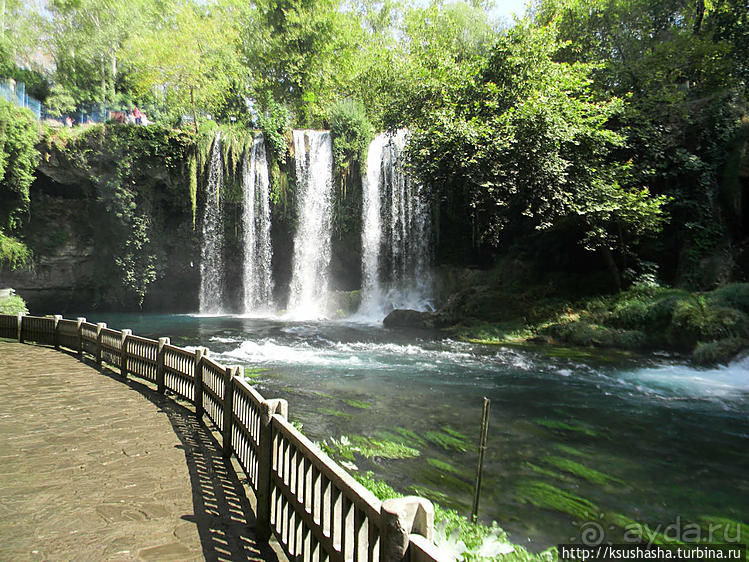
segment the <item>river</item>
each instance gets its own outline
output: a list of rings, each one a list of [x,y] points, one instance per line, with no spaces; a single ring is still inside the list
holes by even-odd
[[[669,355],[637,356],[544,347],[496,347],[459,342],[435,333],[385,329],[377,326],[347,322],[291,322],[280,319],[225,316],[89,314],[89,321],[102,321],[147,337],[170,336],[176,345],[206,346],[222,363],[243,365],[264,397],[288,399],[290,419],[303,424],[303,432],[313,440],[347,437],[371,455],[369,459],[355,451],[352,462],[359,471],[370,470],[401,492],[425,495],[467,514],[470,509],[483,395],[492,400],[480,511],[482,522],[496,521],[514,541],[536,552],[556,543],[575,541],[592,529],[606,540],[620,541],[635,523],[648,525],[649,532],[680,533],[690,525],[722,525],[729,538],[748,528],[732,529],[749,511],[749,357],[724,367],[697,369]],[[405,454],[376,453],[381,443],[398,443]]]

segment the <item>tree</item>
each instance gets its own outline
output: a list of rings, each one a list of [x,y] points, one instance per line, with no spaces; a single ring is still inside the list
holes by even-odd
[[[133,32],[141,27],[143,19],[153,2],[149,0],[52,0],[48,6],[50,16],[47,20],[49,48],[55,63],[55,81],[71,93],[78,103],[113,104],[117,102],[122,72],[118,54],[122,45]]]
[[[200,5],[189,1],[173,0],[164,4],[162,8],[139,34],[130,38],[123,48],[121,53],[132,73],[131,80],[136,93],[142,97],[154,92],[161,105],[178,114],[191,113],[197,127],[198,112],[213,112],[226,105],[227,100],[246,79],[246,73],[239,63],[239,33],[230,12],[217,4]]]
[[[579,224],[580,243],[603,254],[617,286],[621,282],[612,253],[624,254],[637,236],[657,231],[661,223],[663,198],[653,198],[645,187],[633,181],[629,166],[616,158],[616,151],[622,148],[625,138],[607,126],[623,108],[620,99],[600,100],[591,89],[590,64],[555,62],[557,46],[551,30],[520,24],[499,40],[487,63],[471,85],[455,96],[440,98],[416,124],[410,150],[413,166],[421,178],[440,187],[443,198],[456,203],[472,226],[473,243],[499,247],[508,232],[526,234],[533,230],[548,230],[570,222]]]
[[[749,50],[749,6],[745,0],[725,0],[707,3],[701,1],[671,0],[656,3],[639,0],[543,0],[534,7],[536,24],[554,26],[558,42],[565,45],[556,55],[558,61],[594,63],[594,87],[600,97],[617,96],[626,101],[618,121],[618,129],[628,140],[620,152],[622,157],[632,161],[632,173],[638,182],[649,185],[654,192],[670,197],[668,210],[673,219],[667,233],[668,254],[678,258],[666,260],[670,272],[681,284],[700,285],[699,264],[720,250],[732,236],[742,236],[741,229],[729,234],[730,223],[741,224],[740,210],[725,204],[735,199],[739,190],[736,174],[726,173],[737,158],[748,134],[741,117],[748,114],[746,81]]]
[[[270,94],[272,98],[293,108],[298,126],[323,125],[327,112],[327,107],[339,98],[355,72],[355,62],[363,34],[357,17],[354,13],[341,11],[338,0],[259,0],[249,15],[244,33],[245,39],[244,53],[252,74],[255,99],[262,101]]]

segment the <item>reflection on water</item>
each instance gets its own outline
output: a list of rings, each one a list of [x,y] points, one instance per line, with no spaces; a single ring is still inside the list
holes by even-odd
[[[348,323],[292,323],[260,318],[135,315],[92,315],[92,319],[150,337],[169,335],[177,345],[205,345],[224,363],[245,365],[263,396],[287,398],[292,419],[303,423],[303,431],[314,440],[353,434],[403,443],[421,452],[417,458],[395,459],[380,457],[356,458],[360,470],[371,470],[401,491],[422,493],[465,512],[470,508],[482,395],[493,400],[480,513],[484,521],[496,520],[516,541],[535,550],[577,538],[586,518],[603,522],[612,541],[621,537],[621,527],[632,521],[664,526],[678,519],[703,523],[717,516],[739,522],[749,511],[749,358],[712,370],[695,369],[667,357],[638,358],[555,349],[498,348],[453,341],[428,332],[389,331],[379,327]]]

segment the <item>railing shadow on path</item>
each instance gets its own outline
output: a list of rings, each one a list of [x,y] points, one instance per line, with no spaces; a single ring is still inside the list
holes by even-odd
[[[271,562],[278,562],[278,555],[268,543],[255,540],[255,516],[243,484],[231,461],[223,458],[221,445],[207,426],[196,418],[194,411],[169,397],[160,394],[145,384],[130,378],[124,379],[115,371],[107,367],[101,370],[102,374],[127,386],[157,406],[167,417],[181,445],[175,445],[184,451],[191,482],[194,514],[181,516],[183,520],[196,524],[200,538],[203,554],[206,560],[259,560]],[[96,369],[95,362],[86,360],[87,364]]]

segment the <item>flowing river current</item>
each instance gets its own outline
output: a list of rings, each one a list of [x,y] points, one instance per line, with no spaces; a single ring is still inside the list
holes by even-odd
[[[393,330],[346,322],[308,323],[256,318],[176,315],[92,315],[88,318],[147,337],[170,336],[176,345],[205,346],[223,363],[243,365],[264,397],[288,399],[290,419],[303,424],[302,432],[315,441],[346,438],[368,454],[354,451],[352,463],[361,471],[371,471],[401,492],[423,495],[467,515],[470,511],[483,395],[492,401],[479,516],[485,522],[496,521],[515,542],[535,551],[563,542],[580,541],[582,533],[600,533],[603,539],[617,542],[636,525],[647,533],[678,534],[699,525],[705,534],[710,525],[729,540],[739,532],[744,543],[749,534],[749,357],[722,367],[700,370],[668,356],[642,357],[554,348],[496,347],[453,341],[435,333]],[[389,454],[394,443],[408,454]]]

